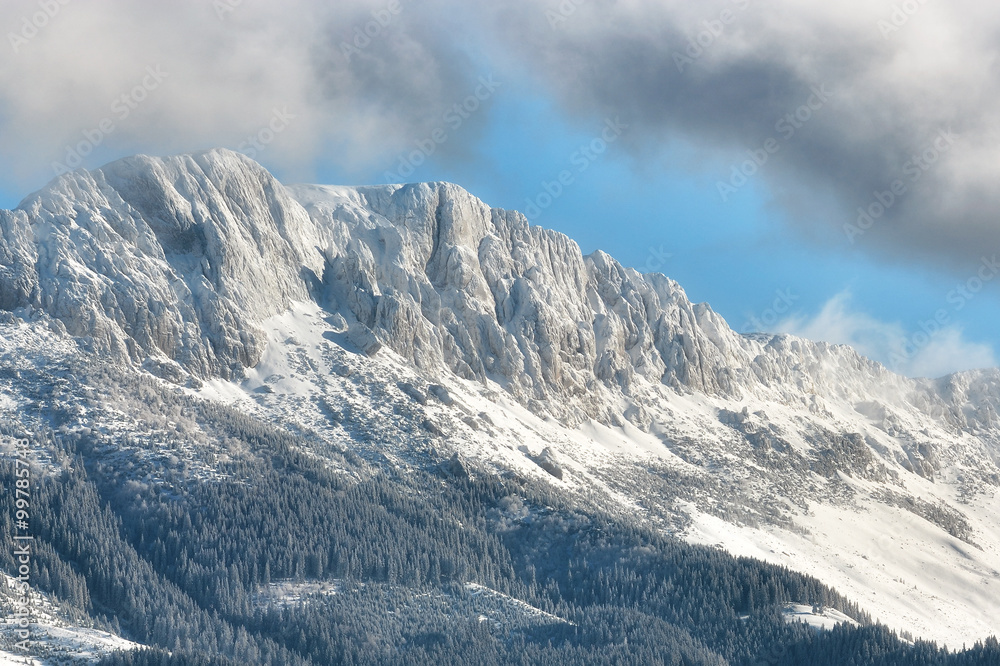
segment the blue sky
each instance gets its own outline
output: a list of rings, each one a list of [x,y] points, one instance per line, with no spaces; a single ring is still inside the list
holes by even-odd
[[[969,108],[929,103],[915,110],[909,97],[941,83],[933,71],[916,85],[920,62],[873,88],[883,60],[915,48],[939,18],[914,16],[910,37],[870,35],[863,20],[842,29],[856,40],[850,77],[830,69],[831,101],[810,96],[819,88],[789,66],[809,48],[788,38],[780,44],[789,52],[760,67],[754,41],[787,29],[766,13],[740,15],[745,24],[713,38],[705,55],[678,69],[673,58],[714,14],[740,2],[710,2],[698,10],[675,3],[638,3],[643,13],[607,3],[575,4],[570,20],[554,27],[539,5],[510,4],[508,14],[486,14],[440,1],[394,14],[368,46],[345,58],[343,45],[389,6],[382,2],[353,2],[337,16],[322,13],[321,3],[298,1],[299,18],[259,2],[232,3],[232,12],[205,18],[205,7],[182,1],[175,10],[140,10],[109,0],[94,6],[67,6],[35,37],[2,56],[0,112],[0,206],[8,208],[52,177],[53,167],[108,117],[115,126],[81,162],[88,168],[138,152],[161,154],[222,146],[245,150],[285,182],[384,183],[412,155],[422,162],[404,180],[445,180],[458,183],[493,206],[522,210],[537,224],[565,232],[587,253],[601,248],[629,267],[663,272],[681,283],[693,301],[707,301],[739,331],[774,330],[848,343],[903,374],[930,375],[996,363],[1000,315],[993,273],[981,271],[980,258],[993,256],[995,223],[978,218],[977,209],[993,205],[977,188],[987,142],[974,132],[980,118]],[[921,154],[944,124],[962,126],[962,144],[942,150],[921,180],[905,180],[907,157]],[[842,228],[896,179],[908,190],[895,199],[872,229],[850,243]],[[776,137],[765,163],[724,201],[718,184]],[[796,35],[829,28],[830,17],[799,2],[771,0],[801,13]],[[0,11],[0,20],[16,27],[34,5],[17,0]],[[150,80],[136,63],[163,63],[164,80]],[[194,45],[183,52],[169,40],[171,30],[187,34]],[[778,131],[786,112],[800,114],[793,133]],[[291,118],[276,134],[265,132],[281,109]],[[162,35],[141,35],[150,19],[160,22]],[[84,28],[97,26],[106,42],[86,39]],[[114,12],[118,23],[102,24],[103,12]],[[842,54],[808,54],[820,63]],[[884,121],[885,109],[909,110]],[[121,95],[136,108],[121,114]],[[31,92],[10,93],[28,80]],[[255,149],[246,138],[268,139]]]

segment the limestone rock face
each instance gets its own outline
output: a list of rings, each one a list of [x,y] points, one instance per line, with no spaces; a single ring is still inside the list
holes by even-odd
[[[236,152],[217,150],[168,158],[132,157],[90,172],[81,170],[60,177],[10,211],[0,211],[0,309],[44,311],[90,348],[140,365],[151,358],[174,363],[192,376],[236,378],[258,362],[266,341],[257,325],[297,301],[314,300],[338,319],[353,345],[372,355],[386,345],[430,378],[446,373],[473,380],[494,380],[523,405],[572,425],[590,417],[607,424],[648,425],[643,386],[663,385],[680,392],[772,399],[822,412],[824,398],[862,403],[887,395],[954,422],[956,427],[994,428],[1000,393],[995,373],[974,373],[935,382],[903,379],[846,348],[781,336],[741,336],[705,304],[692,304],[677,283],[660,274],[639,274],[600,251],[586,257],[567,236],[530,225],[521,213],[491,208],[456,185],[441,183],[365,187],[283,186],[261,166]]]
[[[294,234],[297,221],[309,222],[283,189],[262,167],[232,152],[215,151],[199,155],[160,159],[135,156],[92,172],[78,171],[60,177],[43,190],[25,199],[17,210],[1,212],[2,303],[5,308],[32,307],[61,320],[71,334],[85,339],[95,351],[121,354],[136,362],[152,355],[167,356],[195,375],[233,377],[257,361],[264,345],[253,324],[286,308],[292,299],[308,298],[301,261],[285,237]]]
[[[641,274],[599,251],[585,257],[569,237],[531,225],[517,212],[492,208],[459,187],[445,183],[351,187],[282,184],[258,164],[240,154],[218,150],[168,158],[132,157],[95,170],[66,174],[0,216],[0,415],[32,424],[37,432],[78,432],[92,441],[97,460],[129,460],[127,477],[145,486],[180,477],[199,483],[228,476],[243,447],[214,437],[215,409],[177,394],[188,389],[211,401],[222,400],[251,420],[272,421],[346,480],[384,469],[388,480],[430,471],[445,479],[496,478],[510,490],[496,507],[503,522],[530,522],[540,514],[516,495],[521,483],[545,483],[585,517],[592,507],[701,543],[757,554],[842,586],[856,599],[877,599],[873,615],[956,642],[993,633],[1000,608],[990,591],[1000,571],[997,490],[1000,486],[1000,369],[967,372],[931,380],[900,377],[846,347],[782,336],[737,334],[708,305],[692,303],[678,284],[661,274]],[[117,380],[149,389],[163,410],[114,386],[95,386]],[[37,456],[57,474],[69,461],[56,446]]]

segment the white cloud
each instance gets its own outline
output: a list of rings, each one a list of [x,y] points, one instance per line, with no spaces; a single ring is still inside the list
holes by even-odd
[[[310,179],[318,160],[358,173],[395,168],[399,155],[440,127],[445,110],[474,92],[477,78],[494,72],[509,91],[531,92],[539,82],[569,118],[620,118],[631,127],[623,141],[641,154],[678,159],[669,142],[681,139],[707,161],[721,183],[769,139],[780,138],[780,150],[759,173],[798,228],[816,237],[921,262],[943,263],[966,270],[985,248],[1000,248],[1000,158],[999,13],[983,0],[909,4],[912,15],[898,15],[897,0],[847,0],[837,4],[803,0],[635,0],[460,2],[456,0],[173,0],[166,2],[123,0],[3,0],[0,13],[0,147],[5,171],[27,185],[110,115],[114,100],[136,87],[148,65],[160,66],[170,76],[105,138],[85,166],[137,152],[161,154],[223,146],[234,148],[265,128],[277,108],[296,117],[259,158],[288,180]],[[468,154],[471,143],[455,139],[439,144],[435,157]],[[792,133],[779,121],[802,111],[809,118]],[[857,232],[860,207],[883,213]],[[20,37],[43,4],[56,10]],[[831,94],[821,108],[807,107],[817,87]],[[489,114],[480,110],[461,132],[480,127]],[[888,32],[879,22],[896,21]],[[218,6],[233,8],[219,17]]]
[[[809,339],[849,345],[865,356],[882,363],[895,372],[912,377],[939,377],[950,373],[969,369],[995,367],[999,364],[992,346],[967,340],[960,326],[953,325],[937,327],[925,324],[928,330],[907,331],[900,323],[883,321],[851,307],[851,294],[845,291],[831,298],[814,317],[792,316],[775,325],[776,332],[786,333]]]
[[[7,178],[36,183],[39,175],[53,175],[52,163],[64,163],[74,147],[85,141],[98,146],[82,162],[85,167],[100,166],[104,161],[140,152],[162,154],[222,147],[234,148],[265,129],[277,111],[295,117],[257,158],[284,169],[289,178],[308,178],[317,159],[333,159],[344,170],[389,167],[397,153],[438,126],[445,108],[471,94],[479,74],[452,42],[438,34],[441,12],[437,1],[390,3],[385,0],[339,0],[333,3],[316,0],[173,0],[164,3],[127,0],[46,1],[54,10],[40,14],[39,0],[10,0],[0,3],[0,146]],[[150,65],[166,75],[155,89],[139,93],[142,100],[124,107],[115,103],[142,83]],[[115,129],[96,133],[107,119]]]

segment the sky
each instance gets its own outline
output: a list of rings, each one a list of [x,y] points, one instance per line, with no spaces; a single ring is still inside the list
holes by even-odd
[[[656,0],[336,0],[174,0],[168,4],[127,0],[4,0],[0,16],[0,207],[9,208],[68,169],[91,168],[134,154],[166,155],[227,146],[257,160],[284,182],[359,184],[447,180],[459,184],[493,206],[523,211],[531,222],[569,234],[586,254],[600,248],[636,270],[661,272],[679,281],[693,301],[706,301],[739,332],[779,332],[850,345],[902,375],[935,377],[965,369],[996,366],[1000,342],[1000,144],[1000,10],[981,0],[842,0]]]

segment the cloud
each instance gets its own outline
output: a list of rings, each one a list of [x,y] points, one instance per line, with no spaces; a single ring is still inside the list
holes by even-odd
[[[52,163],[73,164],[81,152],[84,166],[99,166],[105,159],[135,152],[171,153],[221,146],[247,146],[267,161],[307,175],[317,159],[333,157],[343,169],[390,166],[396,153],[439,126],[445,108],[469,95],[481,74],[452,40],[442,37],[441,4],[432,0],[339,0],[335,3],[312,0],[177,0],[167,3],[120,0],[10,0],[0,5],[0,148],[15,178],[37,180],[37,173],[53,173]],[[150,86],[149,68],[162,73],[156,85]],[[279,113],[287,122],[271,122]]]
[[[851,308],[850,292],[843,292],[830,299],[816,315],[811,317],[794,316],[776,324],[775,331],[810,339],[851,346],[864,356],[883,363],[892,371],[911,377],[938,377],[955,372],[972,369],[997,367],[997,358],[991,346],[966,340],[959,326],[930,327],[930,333],[923,330],[910,333],[899,323],[886,322]]]
[[[982,0],[957,0],[947,3],[922,0],[847,0],[835,4],[804,0],[597,0],[538,3],[527,0],[512,0],[497,7],[491,18],[507,41],[509,57],[524,62],[556,92],[567,112],[581,116],[618,115],[630,123],[637,153],[680,137],[692,142],[723,183],[731,178],[730,164],[738,167],[773,138],[779,148],[753,177],[767,183],[800,231],[823,240],[876,251],[900,260],[930,260],[962,271],[978,262],[983,248],[1000,248],[1000,140],[999,13]],[[809,100],[819,86],[831,93],[822,105]]]
[[[498,3],[461,3],[457,0],[287,0],[179,0],[163,3],[118,0],[8,0],[0,9],[0,146],[15,177],[32,182],[82,145],[86,167],[132,152],[168,153],[220,146],[236,148],[268,131],[276,110],[295,116],[256,158],[284,169],[283,177],[309,179],[318,161],[334,162],[345,172],[393,170],[400,155],[442,127],[445,110],[474,92],[479,77],[492,72],[534,95],[539,88],[557,99],[567,118],[591,121],[618,116],[631,127],[623,141],[639,156],[676,159],[679,145],[720,182],[732,185],[741,167],[772,192],[796,230],[830,244],[871,251],[899,261],[931,262],[964,272],[1000,245],[1000,80],[1000,15],[983,0],[845,0],[836,4],[805,0],[510,0]],[[438,159],[464,157],[490,114],[488,102],[461,129],[466,138],[436,145]],[[159,67],[169,75],[122,119],[113,105],[142,83],[148,66]],[[94,135],[104,119],[113,121],[114,131]]]

